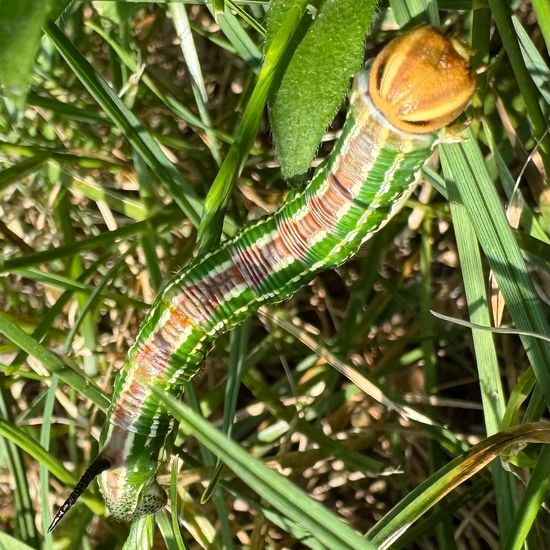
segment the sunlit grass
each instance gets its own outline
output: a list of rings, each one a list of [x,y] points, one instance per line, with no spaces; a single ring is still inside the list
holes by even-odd
[[[550,536],[548,517],[549,452],[550,344],[536,335],[549,335],[549,230],[541,213],[548,190],[550,88],[548,11],[543,2],[519,3],[514,14],[501,0],[490,0],[487,6],[462,2],[392,1],[378,5],[366,41],[368,59],[401,28],[431,21],[469,42],[479,85],[459,140],[442,145],[414,199],[353,261],[316,279],[291,300],[265,310],[215,345],[200,376],[186,388],[185,404],[168,401],[181,426],[159,478],[171,496],[168,510],[128,528],[106,517],[100,493],[93,486],[53,536],[44,534],[52,514],[94,455],[114,377],[155,293],[177,268],[283,201],[289,189],[278,168],[299,181],[333,112],[346,102],[341,91],[360,59],[362,35],[373,11],[370,2],[343,2],[354,24],[333,23],[325,2],[277,1],[268,21],[268,2],[221,2],[174,5],[129,3],[70,4],[55,23],[47,9],[32,11],[31,0],[21,0],[17,7],[3,9],[0,37],[0,81],[4,84],[0,123],[1,354],[0,397],[0,544],[53,545],[53,539],[79,547],[152,547],[156,535],[170,548],[292,547],[369,548],[374,546],[402,548],[545,548]],[[440,321],[429,310],[486,327],[500,325],[523,332],[521,337]],[[317,164],[329,149],[343,117],[338,115],[312,163]],[[6,22],[26,30],[27,41],[8,39]]]

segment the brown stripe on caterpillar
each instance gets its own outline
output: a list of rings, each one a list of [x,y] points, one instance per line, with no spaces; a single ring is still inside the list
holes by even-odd
[[[235,265],[228,265],[224,270],[213,275],[208,275],[198,281],[194,281],[182,286],[173,301],[183,312],[197,324],[201,325],[205,319],[214,317],[220,305],[224,303],[231,291],[247,283],[240,271]]]

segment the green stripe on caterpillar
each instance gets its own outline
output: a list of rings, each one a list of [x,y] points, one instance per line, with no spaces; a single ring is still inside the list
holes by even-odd
[[[206,353],[217,336],[235,327],[263,304],[279,302],[288,298],[320,272],[344,263],[397,213],[418,182],[421,168],[430,157],[441,131],[463,111],[474,92],[475,85],[464,49],[457,43],[429,26],[407,33],[388,44],[376,58],[369,71],[360,72],[354,82],[348,115],[341,134],[332,152],[303,189],[294,193],[276,213],[248,225],[236,236],[181,270],[159,296],[145,320],[116,380],[112,401],[101,437],[102,449],[51,522],[52,531],[93,478],[99,475],[101,489],[111,514],[126,522],[157,511],[166,503],[166,495],[156,481],[159,456],[172,419],[152,390],[153,386],[177,396],[181,395],[185,383],[196,374]]]

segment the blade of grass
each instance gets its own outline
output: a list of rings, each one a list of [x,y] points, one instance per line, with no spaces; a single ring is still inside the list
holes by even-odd
[[[218,17],[219,15],[224,13],[225,9],[225,0],[213,0],[212,5],[213,3],[213,12],[215,21],[218,22]]]
[[[541,510],[550,489],[550,477],[548,473],[550,461],[550,446],[543,446],[540,453],[537,463],[533,471],[528,485],[516,516],[513,520],[509,531],[509,535],[503,546],[503,550],[519,550],[524,547],[529,533],[537,515]]]
[[[548,105],[550,105],[550,70],[542,55],[539,52],[525,29],[518,18],[514,15],[512,19],[513,26],[518,38],[525,64],[534,81],[537,86],[540,93],[543,97]],[[550,8],[547,8],[548,15],[550,18]]]
[[[427,0],[411,0],[407,2],[402,2],[398,0],[390,0],[390,4],[396,21],[400,28],[406,27],[410,23],[418,24],[423,23],[429,23],[435,26],[440,27],[439,13],[437,3]]]
[[[14,483],[14,496],[16,516],[15,517],[15,526],[17,535],[24,541],[35,546],[38,542],[38,535],[34,521],[35,512],[33,509],[33,500],[30,493],[26,473],[26,469],[20,448],[9,440],[0,437],[0,448],[7,464]],[[12,401],[11,395],[7,391],[5,385],[8,378],[0,372],[0,420],[10,425],[14,425],[13,415],[11,407]]]
[[[550,135],[547,134],[548,122],[541,111],[538,100],[540,94],[523,60],[517,36],[514,30],[509,5],[503,0],[487,0],[513,70],[522,97],[525,103],[531,124],[533,128],[533,137],[539,142],[546,173],[550,174]]]
[[[82,179],[77,175],[70,175],[70,181],[62,180],[62,183],[73,193],[80,193],[92,200],[97,202],[102,201],[115,211],[128,217],[136,221],[140,221],[147,218],[147,210],[141,201],[133,199],[111,189],[106,188],[96,181],[88,179]]]
[[[540,443],[550,443],[550,422],[538,422],[513,427],[485,439],[473,447],[468,453],[453,460],[418,486],[387,513],[367,534],[368,539],[381,550],[385,549],[399,539],[412,523],[458,486],[477,473],[508,448],[529,442]]]
[[[352,365],[341,360],[327,348],[316,341],[311,335],[301,328],[298,319],[294,319],[292,323],[283,319],[269,308],[262,306],[260,310],[261,315],[291,334],[301,342],[324,359],[368,395],[391,410],[394,410],[404,417],[428,425],[435,424],[432,419],[404,403],[396,396],[390,396],[387,391],[362,373]]]
[[[247,320],[243,325],[239,326],[231,335],[230,346],[230,352],[228,364],[228,377],[224,401],[223,422],[222,432],[229,438],[231,438],[238,397],[247,349],[250,328],[250,324]],[[217,484],[223,464],[219,457],[210,481],[201,498],[201,504],[206,503],[210,498]]]
[[[155,516],[154,515],[150,515],[134,520],[131,524],[129,534],[123,545],[122,550],[149,550],[153,549],[155,524],[154,520]]]
[[[50,156],[45,152],[40,152],[35,155],[9,167],[1,171],[0,172],[0,195],[3,191],[3,190],[13,183],[21,181],[24,177],[37,171],[41,168]]]
[[[218,242],[225,213],[235,181],[240,174],[247,156],[253,144],[263,113],[266,102],[280,62],[300,22],[303,13],[299,7],[293,7],[287,14],[283,24],[273,38],[266,52],[257,82],[245,109],[235,140],[223,162],[205,200],[203,212],[199,227],[197,248],[200,252],[204,252],[215,246]]]
[[[32,337],[40,344],[48,332],[53,325],[55,319],[72,297],[75,289],[71,288],[63,293],[41,318],[40,322],[33,331]],[[9,375],[16,371],[22,366],[28,355],[22,350],[19,351],[6,370],[6,373]],[[76,283],[84,281],[92,275],[96,273],[98,266],[103,265],[103,262],[109,257],[109,253],[101,257],[80,275],[79,279]],[[90,294],[93,290],[93,287],[87,287]],[[27,275],[23,271],[20,276],[24,277]]]
[[[20,540],[0,531],[0,547],[4,548],[8,548],[11,550],[34,550],[37,546],[30,546],[26,544]]]
[[[53,97],[39,95],[31,91],[27,98],[27,103],[32,106],[42,107],[69,119],[94,125],[101,124],[105,124],[109,125],[110,121],[104,116],[92,110],[92,106],[84,107],[65,103]]]
[[[151,77],[145,72],[141,78],[141,82],[146,85],[153,94],[177,116],[187,123],[195,127],[214,134],[219,139],[228,143],[233,143],[234,140],[232,136],[224,132],[208,126],[204,125],[200,118],[191,111],[175,98],[162,92]],[[123,48],[111,37],[107,34],[105,30],[99,27],[89,20],[86,25],[102,37],[117,54],[121,61],[126,67],[135,72],[139,69],[138,65],[134,57]],[[169,144],[175,140],[169,140],[168,136],[158,135],[157,138],[162,143],[166,142]]]
[[[87,298],[81,305],[79,314],[69,332],[64,343],[64,349],[65,353],[68,353],[71,347],[74,338],[81,324],[90,310],[95,307],[100,299],[102,290],[116,275],[120,269],[125,264],[127,255],[133,252],[135,248],[135,244],[133,244],[122,254],[117,259],[113,265],[101,279]]]
[[[0,332],[7,338],[17,346],[36,359],[52,374],[57,374],[59,378],[84,396],[101,409],[106,410],[109,405],[109,400],[99,388],[79,371],[65,365],[57,356],[41,345],[33,338],[25,333],[8,318],[2,313],[0,313]]]
[[[292,406],[286,406],[281,403],[279,394],[273,388],[252,372],[247,372],[246,366],[242,381],[250,390],[258,401],[263,403],[278,420],[293,424],[296,431],[301,433],[323,450],[327,456],[332,456],[340,460],[350,468],[359,471],[377,473],[383,471],[383,465],[377,460],[348,448],[324,434],[322,429],[311,424],[303,418],[296,419],[296,408]]]
[[[540,299],[528,274],[527,267],[507,222],[497,194],[487,172],[482,155],[470,129],[466,134],[467,138],[462,144],[442,145],[440,152],[444,174],[447,181],[447,188],[454,185],[467,211],[490,266],[494,273],[515,325],[519,329],[548,335],[550,329]],[[550,373],[546,367],[550,362],[550,345],[544,341],[526,336],[520,336],[547,404],[550,405]]]
[[[546,44],[547,50],[550,55],[550,4],[545,0],[532,0],[532,5],[536,15],[538,24]]]
[[[177,35],[178,35],[182,52],[188,69],[193,92],[201,120],[206,128],[207,144],[218,166],[221,164],[221,158],[218,140],[213,132],[208,129],[212,126],[208,106],[208,100],[198,56],[187,16],[186,9],[181,3],[170,4],[168,8],[172,16]]]
[[[181,218],[181,213],[173,210],[160,212],[146,220],[125,225],[113,231],[107,232],[75,242],[71,244],[52,248],[20,257],[6,260],[0,264],[0,273],[5,273],[10,272],[68,256],[80,251],[92,249],[104,246],[112,246],[119,239],[123,237],[127,237],[148,229],[151,222],[156,228],[165,224],[170,224]]]
[[[433,238],[433,221],[431,217],[425,217],[421,227],[422,242],[420,250],[420,268],[422,275],[420,298],[420,319],[421,331],[424,336],[421,341],[425,381],[424,390],[428,398],[437,394],[438,373],[437,364],[437,352],[435,346],[434,337],[429,335],[435,335],[433,318],[430,314],[432,299],[432,275],[431,271]],[[438,523],[435,528],[438,546],[442,550],[452,550],[457,548],[453,538],[453,527],[451,518],[447,518]],[[444,464],[446,459],[439,441],[431,440],[428,445],[428,454],[430,473],[434,472]],[[435,419],[437,414],[431,407],[430,413]]]
[[[98,155],[87,155],[80,153],[74,153],[52,147],[46,147],[36,144],[30,145],[26,145],[19,143],[16,144],[4,141],[0,141],[0,151],[4,151],[9,154],[27,156],[33,156],[39,153],[47,154],[50,158],[57,161],[61,164],[69,164],[85,168],[92,168],[119,169],[125,165],[123,163],[114,159],[108,159]]]
[[[60,463],[58,459],[45,449],[33,438],[20,428],[0,418],[0,435],[11,441],[35,459],[63,483],[68,486],[74,486],[78,480],[76,476],[72,474]],[[82,497],[82,500],[95,514],[100,515],[104,514],[105,507],[101,499],[92,496],[89,488]]]
[[[140,194],[148,214],[146,218],[147,220],[148,229],[140,234],[139,240],[144,257],[148,276],[155,293],[159,291],[163,282],[163,275],[160,268],[160,262],[157,253],[157,246],[159,242],[159,236],[155,230],[154,226],[151,222],[151,214],[155,211],[156,197],[153,187],[150,180],[150,172],[144,160],[134,151],[132,155],[134,164],[139,182],[140,190]]]
[[[176,460],[173,460],[171,470],[170,496],[171,510],[171,530],[174,543],[178,550],[183,550],[188,548],[181,534],[178,519],[178,497],[177,486],[178,488],[177,477],[178,469]]]
[[[422,535],[431,532],[436,524],[447,518],[464,506],[478,502],[489,489],[487,481],[481,478],[472,483],[470,487],[465,487],[461,494],[446,498],[444,503],[440,503],[439,507],[432,512],[429,516],[420,520],[407,530],[392,547],[393,550],[406,550],[410,548],[420,539]]]
[[[341,520],[286,479],[268,468],[262,463],[250,455],[238,445],[226,437],[188,407],[153,387],[154,393],[162,400],[173,416],[203,444],[223,460],[226,465],[257,493],[269,502],[282,513],[309,531],[311,535],[328,547],[343,549],[350,548],[365,549],[373,547]]]
[[[47,451],[49,450],[50,436],[50,429],[52,421],[53,410],[55,403],[55,394],[58,384],[58,379],[57,375],[52,375],[50,385],[47,391],[43,412],[43,421],[40,433],[40,445]],[[48,527],[51,519],[49,513],[45,513],[46,509],[49,511],[49,473],[47,467],[40,461],[39,469],[41,510],[44,512],[41,515],[42,525],[42,532],[46,534],[45,541],[47,547],[51,548],[52,544],[52,536],[48,531]]]
[[[218,13],[217,22],[221,30],[235,50],[239,57],[257,73],[262,62],[262,56],[259,49],[242,27],[236,17],[232,14],[230,10],[226,10],[222,13]],[[213,13],[213,8],[210,2],[206,4],[210,12]]]
[[[55,24],[50,21],[45,27],[45,31],[60,53],[89,92],[145,161],[171,197],[194,225],[198,226],[202,205],[195,193],[166,156],[156,142],[102,78]]]
[[[73,280],[67,277],[43,271],[32,267],[28,269],[19,269],[15,271],[21,276],[33,280],[42,282],[47,285],[69,291],[80,292],[88,296],[93,292],[95,287],[84,283],[78,280]],[[121,304],[128,305],[140,309],[147,307],[151,305],[144,302],[124,295],[116,292],[106,291],[101,295],[105,299],[109,299]],[[110,251],[100,257],[105,261],[111,256]],[[94,263],[96,270],[100,263],[98,261]]]
[[[489,301],[479,247],[475,233],[464,206],[460,202],[460,197],[455,186],[450,184],[448,191],[450,205],[467,303],[471,322],[488,327],[491,323]],[[472,329],[472,335],[484,415],[485,427],[488,435],[493,435],[499,431],[505,413],[506,399],[500,376],[500,369],[494,339],[491,333],[481,330]],[[497,500],[497,508],[500,532],[507,533],[511,526],[516,509],[516,495],[514,478],[496,462],[491,468]]]
[[[96,320],[91,312],[79,316],[79,325],[82,344],[80,349],[82,360],[82,366],[86,375],[92,378],[96,377],[98,373],[97,362],[97,357],[94,351],[97,347],[96,334]],[[73,229],[71,219],[71,204],[69,200],[68,192],[62,188],[56,198],[54,204],[54,218],[63,236],[63,243],[70,246],[75,240],[75,232]],[[66,260],[66,270],[72,279],[76,279],[81,275],[84,270],[81,258],[79,254],[75,254]],[[79,293],[76,297],[76,302],[80,310],[86,305],[86,297]],[[67,174],[61,173],[61,180],[67,182],[68,178]],[[67,352],[68,348],[64,351]]]
[[[227,5],[230,9],[233,12],[241,18],[241,19],[262,36],[264,36],[266,32],[265,28],[260,22],[247,12],[244,8],[240,6],[238,2],[234,2],[233,0],[227,0]]]

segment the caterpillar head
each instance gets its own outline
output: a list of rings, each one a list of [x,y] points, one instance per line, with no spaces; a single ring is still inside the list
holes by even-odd
[[[429,133],[446,126],[462,113],[472,97],[475,90],[475,80],[470,70],[467,49],[457,40],[445,36],[434,27],[420,27],[396,38],[387,45],[374,60],[371,68],[368,87],[370,96],[375,106],[393,126],[400,130],[412,133]]]

